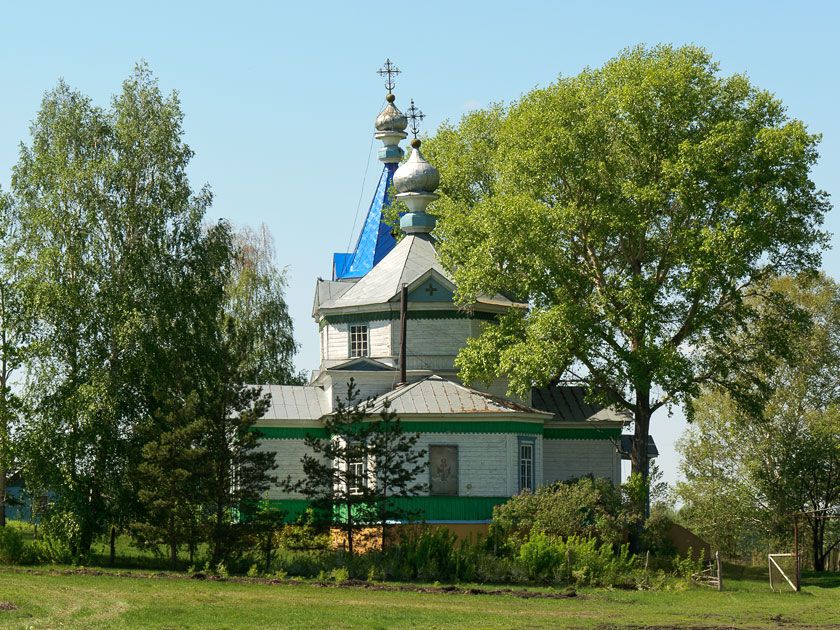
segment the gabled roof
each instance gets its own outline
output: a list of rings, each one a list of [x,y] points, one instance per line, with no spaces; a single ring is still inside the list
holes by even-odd
[[[431,237],[426,234],[408,234],[366,275],[346,289],[330,286],[321,291],[323,281],[319,283],[313,315],[321,309],[336,309],[385,304],[396,299],[403,284],[416,288],[418,280],[433,277],[439,282],[454,292],[455,288],[453,280],[440,263]],[[501,307],[522,306],[500,295],[489,298],[479,298],[479,303]]]
[[[358,357],[337,365],[332,366],[327,370],[352,371],[387,371],[392,372],[396,370],[393,367],[369,357]]]
[[[262,385],[262,392],[271,394],[271,406],[261,420],[281,419],[316,420],[329,413],[331,409],[323,387],[276,385]]]
[[[381,262],[349,289],[336,298],[320,304],[321,308],[335,308],[376,304],[387,302],[399,292],[403,283],[410,284],[430,269],[434,269],[451,284],[451,280],[438,261],[433,245],[429,239],[407,234],[385,257]]]
[[[627,412],[604,406],[592,404],[586,400],[586,389],[578,386],[563,386],[552,385],[544,387],[532,387],[532,406],[536,408],[554,415],[553,421],[572,421],[576,422],[589,421],[608,421],[627,422],[632,419]]]
[[[377,413],[383,409],[386,400],[390,401],[390,409],[400,414],[432,414],[436,415],[447,414],[522,414],[541,419],[550,419],[550,414],[506,399],[472,389],[440,377],[435,374],[422,380],[399,388],[375,399],[371,413]]]

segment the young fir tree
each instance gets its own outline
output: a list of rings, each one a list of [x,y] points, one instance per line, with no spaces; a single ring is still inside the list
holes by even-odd
[[[255,422],[265,414],[270,404],[270,396],[262,393],[261,388],[246,384],[244,376],[247,352],[252,341],[236,330],[236,322],[227,319],[224,326],[225,333],[220,343],[220,355],[208,394],[205,432],[202,442],[207,454],[208,473],[203,482],[210,516],[208,539],[213,563],[222,562],[239,550],[247,532],[247,521],[241,518],[243,512],[252,509],[276,479],[271,473],[276,467],[274,453],[259,450],[259,434],[253,430]]]
[[[186,543],[192,550],[195,546],[196,519],[201,510],[200,498],[200,481],[207,472],[207,461],[206,452],[200,445],[200,438],[205,428],[205,422],[198,414],[199,403],[197,394],[193,393],[187,400],[169,413],[158,412],[154,418],[155,436],[144,445],[142,451],[142,460],[137,469],[140,484],[139,499],[144,508],[138,521],[132,524],[132,534],[141,547],[155,550],[161,545],[165,545],[169,551],[170,568],[176,570],[179,550]]]
[[[324,436],[308,435],[304,441],[313,454],[305,454],[302,461],[305,478],[293,483],[290,477],[281,483],[285,491],[299,492],[309,499],[320,518],[340,530],[346,539],[349,554],[353,556],[358,533],[374,525],[387,526],[388,521],[401,520],[413,515],[400,500],[417,494],[425,489],[425,485],[416,481],[417,476],[426,469],[425,450],[415,450],[419,435],[404,432],[399,419],[386,402],[377,417],[373,415],[373,400],[359,401],[358,391],[352,378],[348,383],[346,399],[337,399],[335,411],[324,421]]]

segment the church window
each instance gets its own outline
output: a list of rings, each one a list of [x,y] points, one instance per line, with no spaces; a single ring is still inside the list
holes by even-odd
[[[350,328],[350,357],[364,357],[369,356],[368,343],[368,325],[352,325]]]
[[[518,446],[519,450],[519,491],[534,491],[534,460],[535,444],[533,440],[520,438]]]
[[[349,494],[354,495],[358,495],[362,494],[367,485],[367,476],[365,468],[366,468],[363,460],[356,460],[348,462],[348,486]]]

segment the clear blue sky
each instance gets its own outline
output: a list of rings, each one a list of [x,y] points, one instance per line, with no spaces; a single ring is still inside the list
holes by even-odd
[[[373,121],[383,102],[384,90],[375,72],[387,55],[403,70],[395,91],[401,108],[413,97],[426,114],[426,129],[495,101],[511,101],[529,89],[604,62],[623,48],[638,43],[695,43],[712,50],[725,73],[746,72],[756,84],[777,94],[810,129],[825,134],[814,179],[837,200],[840,196],[840,43],[840,3],[836,2],[452,2],[170,2],[8,2],[0,4],[0,185],[8,189],[9,173],[43,93],[61,77],[104,105],[139,59],[147,59],[165,91],[178,89],[186,116],[186,139],[196,153],[191,172],[195,187],[208,182],[216,195],[211,215],[254,225],[265,222],[276,237],[279,261],[290,269],[288,299],[302,347],[297,365],[308,369],[318,366],[317,330],[310,317],[315,276],[329,276],[331,252],[346,249],[360,192],[364,212],[380,170],[369,148]],[[681,416],[669,418],[662,411],[653,424],[667,478],[675,479],[677,462],[672,445],[684,425]],[[840,278],[840,238],[833,236],[834,251],[825,255],[824,268]],[[840,211],[834,211],[826,227],[840,234]]]

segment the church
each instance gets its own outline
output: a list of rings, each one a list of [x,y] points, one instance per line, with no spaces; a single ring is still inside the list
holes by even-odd
[[[412,102],[405,115],[395,106],[393,76],[398,72],[389,61],[381,72],[386,78],[386,105],[375,121],[375,138],[383,143],[378,152],[383,171],[353,252],[332,254],[332,279],[316,281],[312,316],[320,332],[320,366],[306,386],[263,386],[271,396],[271,408],[257,423],[262,448],[275,453],[281,477],[301,478],[305,435],[323,430],[322,420],[334,410],[336,398],[345,398],[348,380],[354,379],[362,399],[372,398],[376,409],[387,399],[407,431],[421,435],[417,446],[428,452],[428,493],[411,498],[412,506],[427,522],[457,526],[489,524],[494,506],[519,493],[560,480],[589,475],[621,482],[621,458],[627,458],[629,437],[622,442],[622,429],[631,421],[627,413],[586,403],[583,388],[563,386],[533,388],[526,400],[507,397],[504,378],[488,385],[461,383],[454,361],[467,339],[508,309],[527,309],[527,305],[500,295],[481,296],[476,303],[461,307],[452,301],[456,286],[438,259],[433,233],[436,219],[425,208],[438,197],[439,173],[422,155],[417,124],[422,115]],[[390,204],[391,184],[408,210],[400,219],[401,238],[397,240],[382,214]],[[268,500],[295,516],[306,508],[305,498],[284,492],[278,487],[269,491]],[[414,138],[407,161],[400,143],[406,139],[410,120]]]

